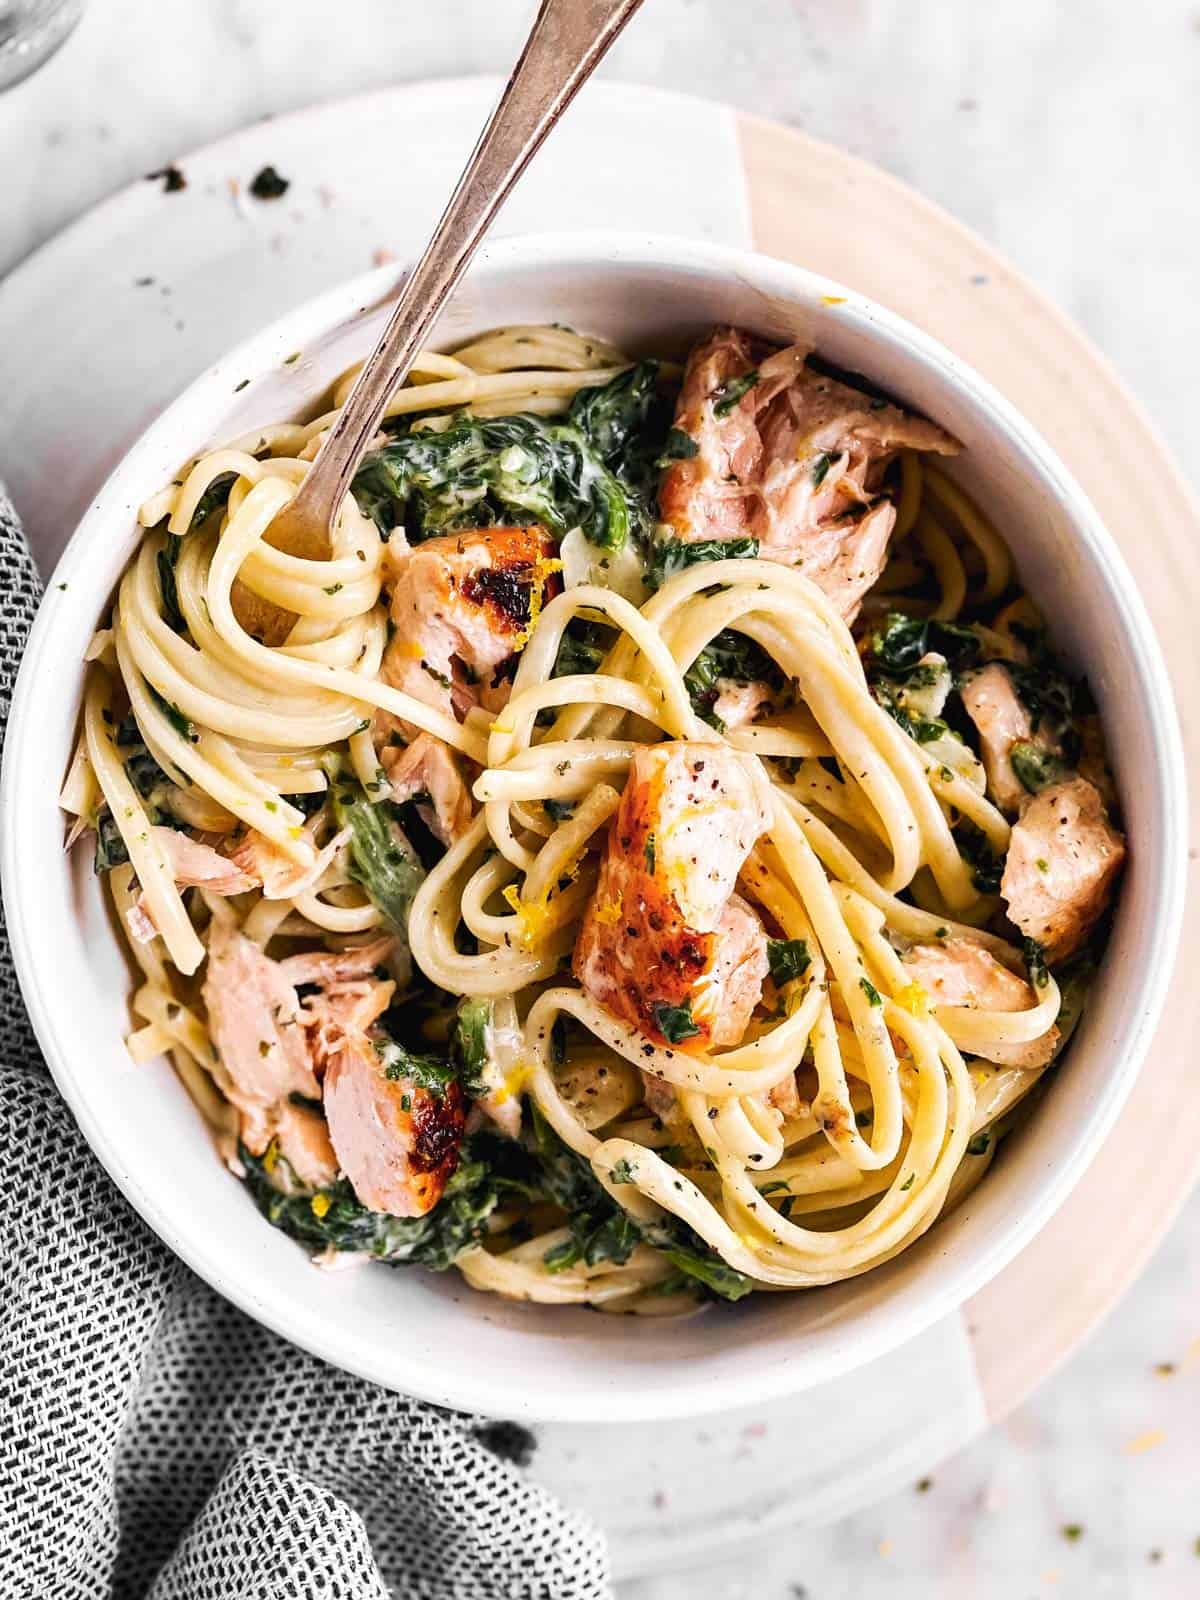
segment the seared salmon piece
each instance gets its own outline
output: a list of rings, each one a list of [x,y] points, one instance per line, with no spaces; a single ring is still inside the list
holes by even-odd
[[[422,731],[408,746],[385,746],[380,753],[380,760],[390,784],[390,797],[397,805],[420,795],[427,795],[429,802],[426,818],[434,834],[446,845],[450,845],[469,828],[473,818],[473,808],[470,793],[455,755],[442,741]]]
[[[574,955],[574,974],[595,1000],[657,1042],[693,1050],[740,1040],[759,998],[768,968],[766,931],[754,910],[734,892],[741,866],[770,819],[745,769],[728,746],[698,742],[666,742],[637,751],[609,835],[596,889],[581,927]]]
[[[281,967],[229,922],[213,920],[208,934],[208,960],[202,991],[210,1032],[229,1083],[228,1098],[240,1113],[241,1139],[254,1155],[264,1152],[275,1129],[278,1108],[293,1093],[315,1100],[320,1096],[296,991]]]
[[[1054,758],[1062,748],[1044,723],[1035,732],[1030,714],[1018,696],[1011,675],[1003,665],[993,661],[962,683],[960,691],[963,706],[979,733],[982,760],[987,778],[987,794],[1000,809],[1010,815],[1017,811],[1028,792],[1013,769],[1012,754],[1014,745],[1030,745]]]
[[[939,942],[912,946],[902,958],[908,975],[927,992],[931,1005],[1009,1012],[1029,1011],[1039,1002],[1031,984],[998,962],[990,953],[966,938],[952,938]],[[1002,1043],[980,1046],[976,1053],[993,1063],[1033,1070],[1044,1066],[1053,1057],[1059,1040],[1059,1028],[1053,1026],[1036,1040],[1022,1043]]]
[[[477,704],[498,710],[508,698],[509,682],[500,671],[523,646],[545,596],[556,591],[555,543],[540,526],[492,527],[436,537],[389,557],[392,579],[390,615],[394,631],[381,665],[382,680],[451,715]]]
[[[1078,950],[1110,902],[1127,852],[1123,835],[1110,824],[1098,789],[1084,778],[1076,777],[1046,789],[1027,802],[1012,832],[1000,888],[1012,920],[1025,936],[1041,943],[1048,963],[1057,963]]]
[[[335,1053],[324,1080],[324,1104],[331,1139],[339,1163],[362,1205],[403,1218],[424,1215],[436,1205],[456,1166],[465,1124],[465,1103],[460,1085],[454,1080],[439,1094],[402,1077],[388,1078],[382,1061],[368,1038],[348,1038]]]
[[[882,571],[896,510],[882,491],[885,471],[902,449],[953,454],[960,447],[942,428],[807,367],[803,345],[777,351],[736,328],[719,328],[692,351],[685,373],[674,425],[696,443],[696,454],[670,464],[660,484],[660,513],[676,538],[687,542],[757,538],[761,557],[798,567],[827,594],[842,616],[850,620]]]

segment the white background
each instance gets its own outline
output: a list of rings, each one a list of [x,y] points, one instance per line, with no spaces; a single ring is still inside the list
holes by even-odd
[[[1184,0],[1012,0],[979,6],[956,0],[650,0],[605,69],[611,75],[721,98],[844,145],[916,185],[998,246],[1066,308],[1115,362],[1197,480],[1200,476],[1196,372],[1200,347],[1200,5]],[[1042,1596],[1200,1596],[1200,1205],[1193,1201],[1135,1291],[1088,1346],[1003,1427],[938,1471],[935,1479],[822,1532],[751,1548],[698,1572],[626,1586],[628,1597],[792,1600],[1029,1600]],[[263,115],[394,82],[504,69],[529,13],[523,0],[94,0],[79,32],[56,60],[0,102],[0,273],[111,191],[206,141]],[[0,371],[9,390],[21,383],[0,352]]]

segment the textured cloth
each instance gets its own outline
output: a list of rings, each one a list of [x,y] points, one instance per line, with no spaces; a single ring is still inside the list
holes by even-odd
[[[0,1600],[99,1600],[380,1600],[389,1595],[427,1600],[599,1600],[610,1593],[603,1542],[583,1517],[565,1511],[490,1448],[520,1442],[520,1433],[416,1402],[347,1376],[292,1347],[227,1304],[176,1259],[131,1210],[87,1148],[40,1058],[16,983],[7,941],[0,933],[0,1188],[4,1224],[0,1245]],[[16,668],[39,597],[38,581],[11,507],[0,491],[0,737],[6,722]]]

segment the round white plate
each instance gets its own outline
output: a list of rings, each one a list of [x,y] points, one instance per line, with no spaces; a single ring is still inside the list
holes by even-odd
[[[96,487],[158,410],[218,354],[299,302],[377,261],[412,254],[431,227],[497,90],[490,80],[460,80],[389,90],[263,122],[179,161],[187,187],[167,193],[160,181],[139,183],[84,217],[0,284],[0,346],[15,380],[0,388],[0,465],[44,571],[53,563]],[[1181,557],[1195,513],[1144,421],[1082,339],[975,238],[890,178],[823,145],[706,102],[603,82],[590,85],[510,201],[497,232],[603,225],[683,234],[785,255],[851,284],[922,324],[998,383],[1063,453],[1119,537],[1136,491],[1175,537],[1158,559],[1139,551],[1139,573],[1152,611],[1176,610],[1199,583]],[[862,1506],[921,1475],[1007,1410],[1055,1366],[1112,1303],[1166,1227],[1191,1183],[1200,1139],[1187,1110],[1151,1155],[1125,1124],[1050,1229],[963,1312],[867,1370],[769,1410],[644,1428],[543,1426],[531,1472],[610,1532],[618,1576],[647,1572],[775,1528],[819,1523]],[[270,163],[290,182],[282,198],[260,202],[247,193],[255,173]],[[1078,1245],[1081,1222],[1109,1239],[1104,1271]],[[1086,370],[1092,382],[1087,436],[1069,394]],[[1154,1053],[1147,1074],[1182,1071],[1179,1046]],[[1194,671],[1195,643],[1172,649],[1175,669]],[[873,1418],[869,1428],[845,1429],[845,1417]],[[1178,998],[1194,1017],[1199,1000]]]

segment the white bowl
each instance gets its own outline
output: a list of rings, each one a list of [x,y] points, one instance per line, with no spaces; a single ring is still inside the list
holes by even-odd
[[[563,321],[638,351],[676,343],[717,321],[739,322],[780,341],[807,334],[833,362],[864,373],[953,432],[967,446],[953,473],[984,503],[1004,533],[1070,664],[1088,677],[1102,709],[1130,839],[1131,859],[1102,973],[1066,1062],[1028,1125],[1006,1142],[991,1173],[960,1209],[889,1265],[846,1284],[807,1293],[761,1295],[681,1321],[610,1317],[573,1309],[516,1305],[472,1292],[456,1274],[376,1267],[330,1274],[312,1269],[302,1249],[259,1217],[249,1197],[216,1159],[202,1122],[165,1061],[135,1070],[124,1051],[129,974],[84,850],[66,857],[56,796],[69,759],[80,700],[82,650],[136,542],[135,508],[199,448],[304,411],[337,373],[372,345],[400,273],[389,266],[332,291],[285,318],[207,371],[149,428],[98,494],[51,579],[18,680],[0,797],[0,873],[16,963],[35,1029],[57,1082],[94,1150],[145,1220],[205,1279],[251,1315],[324,1359],[382,1384],[448,1405],[538,1420],[615,1421],[689,1415],[754,1403],[821,1383],[898,1345],[954,1309],[999,1271],[1051,1216],[1084,1170],[1129,1095],[1166,990],[1180,925],[1186,836],[1183,764],[1168,680],[1133,578],[1086,498],[1036,432],[983,380],[919,330],[846,289],[779,261],[690,241],[634,235],[578,234],[507,240],[487,247],[440,323],[436,342],[448,346],[502,323]]]

